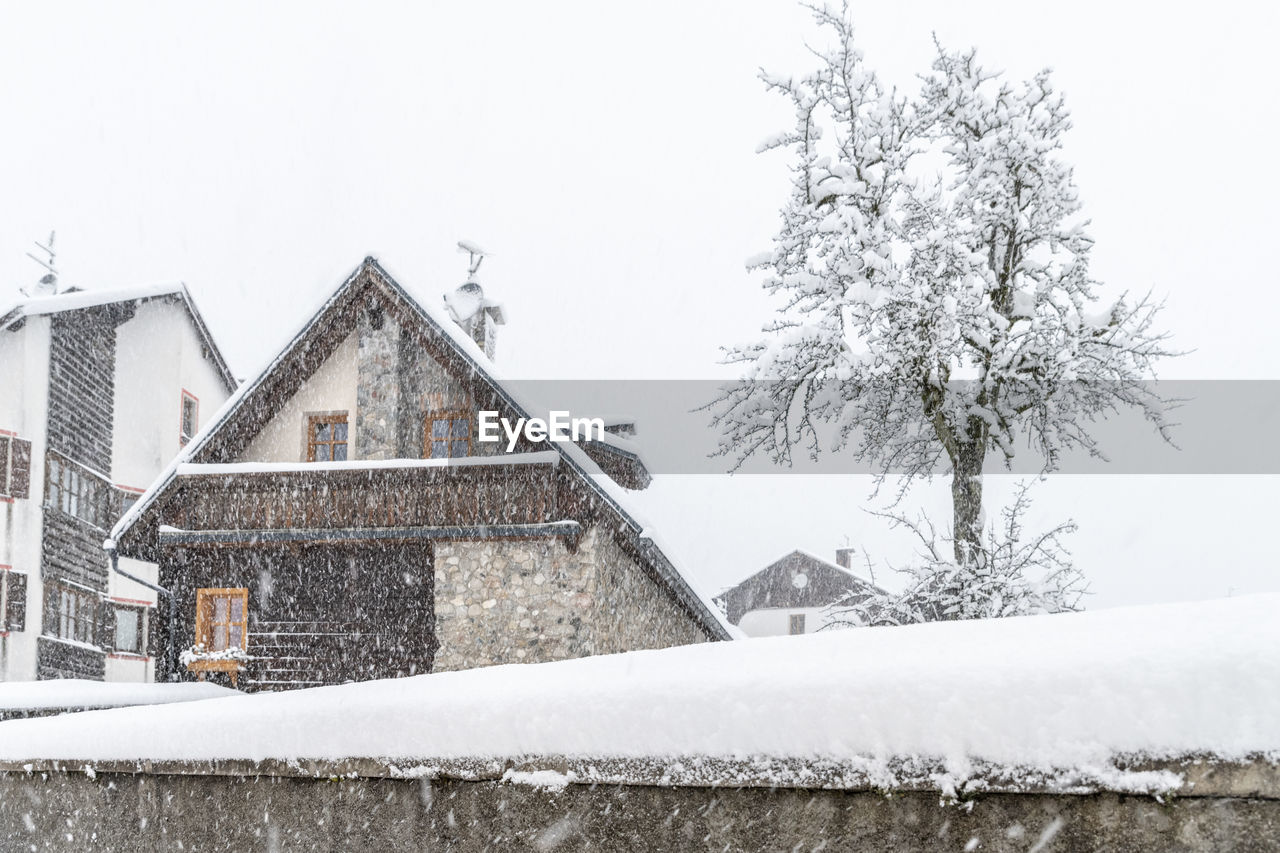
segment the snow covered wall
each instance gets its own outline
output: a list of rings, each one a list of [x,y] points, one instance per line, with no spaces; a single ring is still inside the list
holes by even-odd
[[[218,849],[676,850],[969,850],[1004,851],[1273,849],[1280,812],[1280,595],[1190,604],[756,639],[479,670],[0,723],[0,838],[53,850],[206,849],[214,839]]]
[[[102,711],[0,724],[0,761],[15,769],[28,762],[173,762],[366,759],[380,762],[394,774],[430,774],[443,763],[522,760],[525,767],[574,768],[579,781],[595,761],[599,781],[618,780],[642,763],[663,766],[670,781],[893,788],[922,782],[952,794],[983,778],[1056,790],[1177,791],[1187,781],[1176,772],[1132,769],[1142,761],[1201,756],[1240,761],[1280,751],[1280,595],[999,620],[867,629],[681,647],[535,665],[499,667],[165,706]],[[599,770],[611,761],[632,770]],[[721,778],[731,764],[737,777]]]

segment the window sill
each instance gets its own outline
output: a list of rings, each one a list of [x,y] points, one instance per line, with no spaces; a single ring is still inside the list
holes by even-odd
[[[151,660],[150,656],[142,653],[126,652],[121,652],[117,651],[108,653],[107,657],[111,659],[146,662]]]
[[[209,672],[211,671],[222,672],[242,671],[244,667],[242,661],[230,660],[210,660],[208,661],[194,661],[186,665],[187,670],[191,672]]]

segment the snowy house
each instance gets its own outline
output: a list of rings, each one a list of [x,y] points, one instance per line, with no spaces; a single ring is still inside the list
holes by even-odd
[[[117,681],[150,681],[153,667],[148,654],[147,629],[154,616],[155,592],[109,570],[100,547],[109,529],[234,390],[236,383],[184,285],[173,284],[123,289],[54,291],[50,286],[0,314],[0,680],[71,678]],[[124,560],[120,567],[136,577],[154,579],[156,566]]]
[[[728,619],[750,637],[813,633],[830,624],[834,615],[832,605],[882,590],[853,571],[851,559],[855,549],[838,549],[834,563],[802,550],[795,550],[755,573],[717,597],[716,602],[725,610]]]
[[[547,417],[503,382],[482,346],[492,351],[495,306],[474,292],[454,293],[442,312],[419,304],[373,258],[367,258],[314,313],[261,375],[246,384],[112,531],[116,556],[158,562],[160,585],[172,593],[175,618],[163,628],[168,651],[156,677],[202,678],[234,673],[243,689],[269,690],[507,663],[543,661],[728,638],[733,630],[691,586],[627,509],[624,485],[644,485],[648,475],[624,439],[573,443],[520,439],[514,447],[480,440],[480,412],[507,419]]]

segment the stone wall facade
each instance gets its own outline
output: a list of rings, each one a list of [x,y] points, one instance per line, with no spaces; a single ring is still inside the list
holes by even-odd
[[[469,384],[453,376],[425,350],[418,340],[385,312],[366,308],[361,312],[357,327],[357,410],[355,416],[355,445],[353,459],[376,460],[399,458],[415,459],[423,457],[425,446],[425,417],[428,412],[471,412],[475,405]],[[476,418],[471,414],[472,452],[477,455],[496,452],[499,445],[477,443],[476,438]]]
[[[184,850],[189,851],[556,851],[562,853],[608,850],[655,851],[982,851],[992,853],[1099,851],[1122,853],[1274,850],[1280,822],[1280,799],[1222,796],[1181,798],[1171,801],[1117,794],[1008,794],[985,796],[960,806],[942,804],[935,791],[897,792],[716,787],[573,785],[557,790],[490,781],[406,780],[379,778],[250,776],[0,771],[0,846],[1,850],[86,851]]]
[[[466,541],[437,542],[434,559],[437,650],[433,671],[440,672],[502,663],[541,662],[646,648],[659,648],[708,641],[708,636],[700,625],[674,602],[669,592],[648,576],[605,531],[593,526],[582,535],[572,551],[562,539]]]
[[[397,413],[401,388],[399,359],[401,330],[400,325],[383,310],[361,310],[357,326],[358,343],[357,354],[357,409],[355,414],[354,459],[379,460],[397,458]]]

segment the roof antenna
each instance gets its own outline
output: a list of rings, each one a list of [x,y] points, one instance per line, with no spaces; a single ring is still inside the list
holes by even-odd
[[[44,296],[56,294],[57,288],[57,277],[55,243],[56,232],[52,230],[46,246],[38,241],[33,241],[38,248],[48,255],[47,261],[29,252],[25,254],[47,271],[37,284],[29,290],[24,288],[20,290],[27,296]]]
[[[459,241],[457,245],[460,251],[470,254],[467,283],[478,283],[476,279],[481,263],[488,253],[473,242],[464,239]]]

